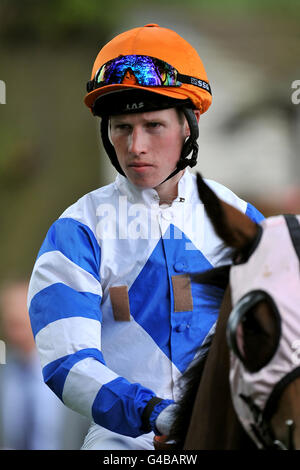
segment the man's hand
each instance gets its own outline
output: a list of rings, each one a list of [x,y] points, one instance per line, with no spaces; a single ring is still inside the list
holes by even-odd
[[[155,422],[155,426],[161,435],[166,436],[170,435],[169,434],[177,412],[179,405],[175,403],[171,404],[170,404],[159,413],[157,417]]]

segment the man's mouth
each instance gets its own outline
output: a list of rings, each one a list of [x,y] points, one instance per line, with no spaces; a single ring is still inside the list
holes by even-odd
[[[145,162],[134,162],[128,165],[128,167],[134,171],[138,173],[140,173],[144,171],[147,171],[150,167],[154,166],[150,164]]]
[[[129,163],[129,167],[141,167],[152,166],[151,164],[144,162],[135,162],[130,164]]]

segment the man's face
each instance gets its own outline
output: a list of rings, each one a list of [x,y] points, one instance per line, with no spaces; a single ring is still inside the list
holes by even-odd
[[[161,184],[175,169],[180,156],[184,141],[190,131],[185,120],[182,124],[175,109],[170,109],[133,114],[115,116],[111,117],[111,124],[110,128],[111,140],[116,152],[120,166],[131,183],[142,188],[155,188]]]

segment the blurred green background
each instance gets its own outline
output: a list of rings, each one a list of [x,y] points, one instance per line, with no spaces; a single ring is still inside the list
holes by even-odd
[[[0,0],[0,79],[6,83],[6,104],[0,104],[0,247],[1,253],[0,282],[9,278],[30,276],[38,250],[50,225],[67,207],[85,193],[111,181],[113,175],[99,143],[98,124],[83,103],[86,83],[89,78],[93,62],[100,48],[116,34],[130,28],[153,22],[174,29],[188,39],[198,37],[204,50],[198,50],[209,73],[216,66],[217,73],[211,77],[211,83],[221,82],[227,54],[235,58],[235,63],[246,63],[248,67],[263,74],[265,87],[268,82],[271,90],[266,99],[265,107],[272,113],[275,103],[283,117],[284,125],[293,148],[290,182],[295,186],[299,178],[297,162],[299,156],[297,139],[299,108],[291,103],[291,82],[300,78],[299,58],[300,44],[300,0],[212,0],[208,1],[196,0],[174,1],[98,0]],[[244,174],[243,160],[234,162],[237,178],[229,182],[233,190],[239,190],[240,195],[255,203],[266,215],[281,212],[281,206],[274,206],[257,191],[251,192],[251,183],[242,193],[238,185],[239,175]],[[222,143],[222,135],[227,139],[235,122],[229,121],[227,134],[224,125],[219,133],[200,135],[204,146],[212,148],[215,138]],[[206,125],[214,129],[212,125],[221,114],[221,85],[218,84],[212,117],[208,117]],[[257,100],[248,105],[235,114],[235,119],[257,111]],[[210,158],[209,176],[213,177],[220,165],[216,151]],[[241,83],[235,79],[231,86],[236,96]],[[211,51],[216,43],[219,52],[216,56],[205,48],[208,43]],[[224,183],[229,160],[224,159]],[[262,172],[266,181],[269,177],[267,169],[263,167]],[[285,176],[285,186],[289,185],[289,176]],[[231,105],[227,107],[227,114],[232,112]]]

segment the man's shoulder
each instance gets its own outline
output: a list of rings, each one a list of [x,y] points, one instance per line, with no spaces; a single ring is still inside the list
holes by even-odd
[[[206,182],[218,195],[220,197],[226,198],[226,203],[228,199],[229,200],[233,202],[233,201],[238,200],[236,199],[241,200],[241,198],[233,191],[229,188],[223,184],[214,180],[209,179],[205,179]]]
[[[236,194],[230,189],[218,182],[209,179],[205,179],[205,181],[210,187],[217,195],[221,199],[231,205],[235,207],[252,219],[253,221],[257,223],[261,222],[265,217],[250,203],[244,200]]]
[[[229,204],[230,204],[237,208],[243,212],[245,212],[247,208],[247,202],[245,201],[236,194],[230,189],[221,183],[218,182],[214,180],[208,178],[204,178],[204,180],[209,187],[213,190],[218,197]]]
[[[61,214],[60,218],[68,217],[72,217],[80,213],[86,213],[86,214],[90,211],[96,211],[99,204],[104,204],[109,201],[111,204],[113,199],[115,191],[115,183],[110,183],[110,184],[100,187],[84,195],[71,205]]]
[[[77,228],[84,227],[88,227],[93,233],[95,236],[98,220],[97,216],[100,207],[106,204],[112,205],[114,202],[116,189],[114,183],[112,183],[98,188],[84,195],[67,208],[63,212],[54,223],[54,225],[61,224],[64,222],[68,222],[68,224],[74,224]]]

